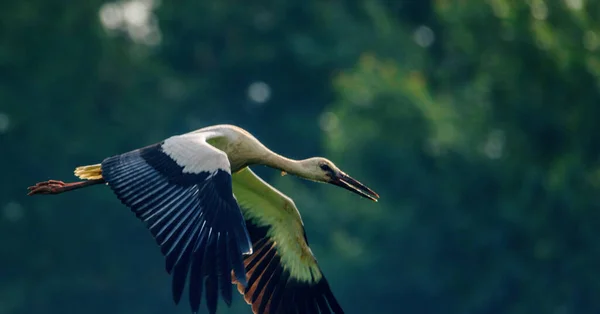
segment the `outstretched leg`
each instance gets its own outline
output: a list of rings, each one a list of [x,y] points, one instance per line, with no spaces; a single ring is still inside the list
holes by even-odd
[[[65,192],[74,190],[93,185],[105,183],[105,179],[97,179],[93,180],[89,180],[70,183],[65,183],[61,181],[53,180],[38,183],[35,185],[28,188],[29,192],[28,195],[45,194],[59,194]]]

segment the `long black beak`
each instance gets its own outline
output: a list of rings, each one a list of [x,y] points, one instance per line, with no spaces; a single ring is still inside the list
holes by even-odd
[[[333,177],[330,183],[344,188],[361,196],[369,199],[373,201],[377,202],[379,195],[375,192],[363,184],[344,173],[340,171],[340,172]]]

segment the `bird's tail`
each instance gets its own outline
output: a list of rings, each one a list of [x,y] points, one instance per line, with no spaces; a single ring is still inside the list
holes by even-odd
[[[101,164],[95,164],[93,165],[89,165],[77,167],[74,171],[75,176],[76,176],[81,179],[88,180],[96,180],[101,179],[103,178],[102,173]]]

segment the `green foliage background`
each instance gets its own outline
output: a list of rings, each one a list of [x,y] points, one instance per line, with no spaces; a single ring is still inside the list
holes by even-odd
[[[346,313],[516,313],[600,313],[599,233],[600,133],[596,123],[600,113],[600,2],[585,0],[426,0],[280,1],[187,0],[175,1],[134,0],[118,2],[30,0],[0,2],[0,266],[0,313],[189,313],[187,304],[173,306],[162,257],[146,229],[106,188],[94,188],[54,197],[26,198],[26,186],[51,178],[71,181],[73,168],[158,141],[172,135],[220,122],[243,126],[276,152],[295,158],[323,155],[382,195],[381,202],[374,204],[331,186],[314,184],[259,167],[258,172],[294,199],[303,215],[311,245]],[[264,82],[271,92],[266,102],[254,102],[247,90],[257,82]],[[222,313],[251,313],[240,297],[229,311],[221,304]]]

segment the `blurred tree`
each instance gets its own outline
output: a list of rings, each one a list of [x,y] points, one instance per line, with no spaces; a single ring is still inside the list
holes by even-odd
[[[435,34],[440,50],[430,53],[426,63],[406,62],[403,57],[408,49],[391,59],[385,48],[375,48],[361,59],[354,70],[345,71],[336,78],[338,97],[332,108],[328,138],[331,153],[358,168],[392,192],[379,221],[378,234],[368,230],[356,238],[364,239],[367,250],[357,257],[376,256],[382,246],[391,247],[398,242],[398,233],[413,241],[401,245],[402,250],[386,250],[380,259],[372,258],[371,267],[404,279],[389,281],[379,291],[392,291],[409,296],[403,303],[415,305],[418,312],[495,313],[546,313],[597,312],[600,306],[592,296],[596,290],[594,270],[599,258],[593,234],[598,220],[595,176],[598,165],[594,116],[598,116],[598,77],[594,67],[598,61],[596,32],[599,26],[587,15],[598,10],[597,4],[570,1],[555,5],[541,1],[518,4],[510,1],[470,2],[461,5],[439,0],[435,5],[437,29],[419,25],[414,32],[414,41],[424,47]],[[347,224],[352,229],[362,225],[365,218],[358,215]],[[346,218],[344,206],[335,206]],[[434,70],[426,64],[438,65]]]
[[[600,40],[599,3],[582,0],[548,1],[384,1],[374,0],[289,2],[276,0],[241,4],[237,1],[199,1],[159,2],[152,0],[92,1],[63,4],[34,0],[0,3],[0,134],[2,185],[0,192],[0,260],[0,313],[73,312],[82,308],[92,313],[164,313],[173,311],[163,260],[144,227],[106,189],[94,189],[56,198],[25,198],[24,187],[47,178],[67,179],[73,168],[208,124],[234,123],[248,129],[277,152],[297,158],[322,154],[380,193],[383,200],[376,205],[326,185],[320,186],[258,169],[295,200],[304,218],[309,240],[347,313],[600,313],[600,279],[594,267],[600,258],[600,248],[596,243],[600,202],[596,190],[600,187],[599,138],[595,121],[599,114]],[[228,313],[250,313],[247,306],[239,300]],[[184,303],[175,312],[189,313]]]

